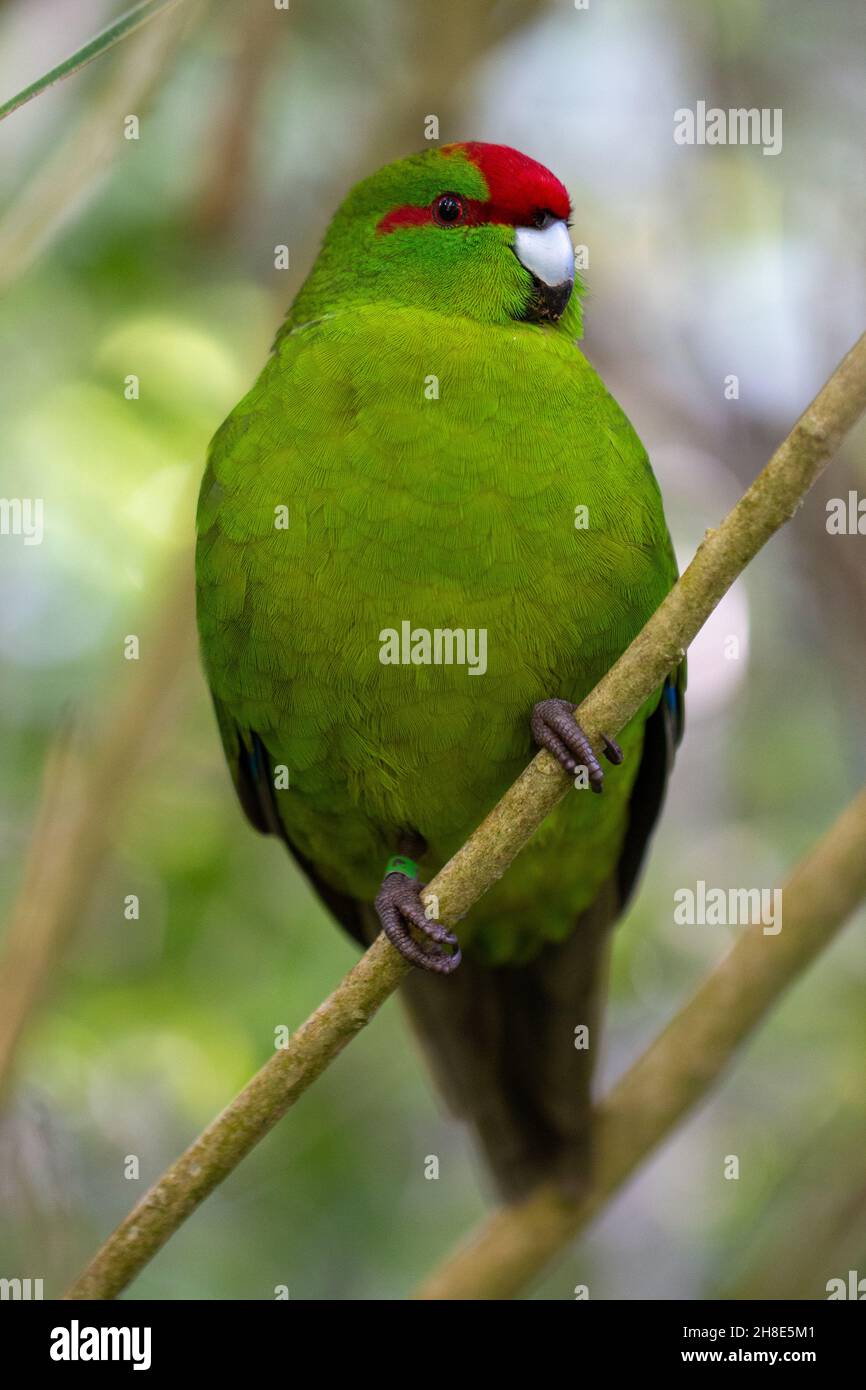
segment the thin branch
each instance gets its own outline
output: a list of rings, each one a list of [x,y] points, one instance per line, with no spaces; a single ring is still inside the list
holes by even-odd
[[[716,967],[653,1044],[614,1087],[595,1114],[596,1179],[583,1201],[568,1204],[554,1188],[545,1185],[521,1203],[496,1211],[467,1243],[427,1279],[416,1296],[424,1300],[507,1299],[522,1290],[580,1231],[686,1113],[698,1104],[732,1059],[734,1053],[790,985],[825,948],[866,895],[866,793],[864,789],[796,869],[783,889],[784,919],[782,933],[766,937],[760,924],[748,927],[722,962]]]
[[[692,562],[673,590],[629,648],[577,710],[579,721],[597,746],[602,730],[613,737],[660,685],[726,591],[767,540],[796,510],[847,432],[866,409],[866,333],[849,352],[753,484],[716,531],[709,531]],[[219,1116],[155,1184],[107,1240],[66,1296],[75,1299],[107,1299],[120,1293],[185,1220],[243,1158],[371,1018],[406,973],[407,964],[380,935],[342,983]],[[571,784],[551,755],[541,752],[427,889],[440,900],[440,921],[455,923],[501,875]]]
[[[177,0],[144,0],[120,17],[62,62],[0,106],[0,121],[53,85],[78,71],[134,32],[162,11],[177,3]]]

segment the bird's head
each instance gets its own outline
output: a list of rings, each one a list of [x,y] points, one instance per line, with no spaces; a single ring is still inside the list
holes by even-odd
[[[507,146],[472,142],[433,148],[389,165],[355,186],[335,215],[317,261],[292,310],[291,321],[298,323],[347,306],[384,302],[467,316],[483,323],[527,322],[551,325],[573,336],[580,335],[580,284],[575,288],[574,256],[568,230],[570,200],[564,185],[543,165]]]

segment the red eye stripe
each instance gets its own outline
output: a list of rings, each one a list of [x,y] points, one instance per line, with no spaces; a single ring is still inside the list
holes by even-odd
[[[388,233],[402,227],[431,223],[437,225],[433,212],[433,206],[439,199],[435,199],[433,205],[422,206],[407,204],[393,209],[384,216],[377,225],[377,233]],[[455,226],[476,225],[481,221],[495,220],[478,214],[488,205],[479,201],[462,198],[466,214],[453,224]]]
[[[425,224],[434,222],[430,206],[406,205],[392,209],[380,220],[376,228],[377,233],[389,233],[400,227]]]
[[[536,204],[526,213],[515,212],[514,208],[474,199],[463,198],[466,215],[452,225],[456,227],[489,223],[534,226],[537,209],[544,208],[553,211],[548,204]],[[437,225],[430,205],[422,206],[407,204],[391,210],[378,222],[376,232],[386,234],[403,227],[423,225],[430,223]]]

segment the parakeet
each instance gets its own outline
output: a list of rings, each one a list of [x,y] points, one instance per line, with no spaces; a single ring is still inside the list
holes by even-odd
[[[283,839],[333,914],[364,945],[381,929],[415,966],[402,990],[435,1072],[454,1107],[473,1124],[502,1193],[513,1199],[544,1178],[578,1189],[590,1165],[589,1100],[608,934],[628,898],[660,806],[683,715],[683,672],[677,671],[605,750],[611,765],[605,776],[572,713],[664,598],[678,574],[656,481],[638,436],[580,350],[582,285],[575,273],[567,189],[546,167],[505,145],[470,142],[433,148],[391,164],[355,186],[337,211],[258,380],[213,438],[198,507],[197,606],[203,661],[234,786],[252,826]],[[419,894],[541,747],[547,747],[576,781],[573,789],[498,883],[452,932],[430,917]]]

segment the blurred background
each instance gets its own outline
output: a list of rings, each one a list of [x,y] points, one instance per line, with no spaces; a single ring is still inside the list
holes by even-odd
[[[44,543],[0,537],[2,919],[6,936],[0,1002],[0,1276],[39,1277],[56,1297],[117,1220],[272,1050],[275,1026],[298,1024],[357,958],[277,844],[253,834],[231,790],[192,635],[193,502],[209,437],[254,378],[337,203],[358,177],[425,144],[425,117],[437,115],[441,142],[472,138],[512,144],[551,167],[573,192],[575,241],[589,248],[586,350],[649,447],[682,562],[754,475],[866,323],[865,12],[860,0],[593,0],[585,11],[569,0],[293,0],[287,12],[267,0],[183,0],[116,48],[0,123],[0,402],[3,497],[44,498]],[[859,428],[789,527],[750,568],[691,650],[688,729],[641,891],[616,936],[601,1086],[627,1068],[728,946],[737,928],[674,926],[673,891],[682,886],[774,886],[864,782],[866,539],[826,532],[826,499],[866,493],[866,432]],[[580,1282],[597,1298],[824,1297],[827,1278],[866,1271],[866,952],[862,914],[782,1004],[711,1099],[662,1149],[532,1296],[569,1299]],[[284,1284],[294,1298],[400,1298],[486,1209],[491,1195],[464,1133],[443,1113],[394,1001],[141,1275],[131,1291],[138,1298],[269,1298]],[[120,13],[124,5],[68,0],[0,3],[0,101],[38,77]],[[673,111],[697,103],[783,109],[783,148],[676,145]],[[723,1179],[725,1155],[740,1156],[740,1180]],[[274,269],[274,246],[289,246],[290,270]],[[439,1155],[440,1180],[424,1179],[426,1155]],[[128,635],[140,637],[139,660],[123,656]]]

